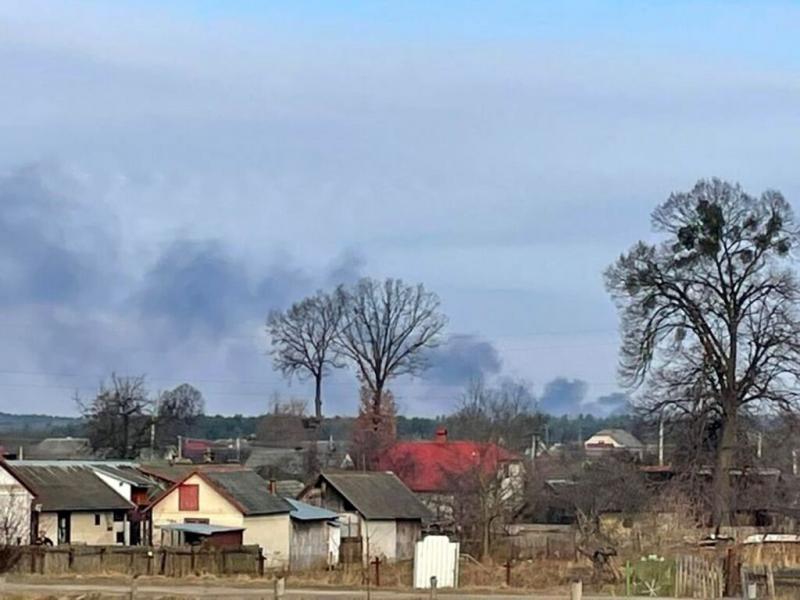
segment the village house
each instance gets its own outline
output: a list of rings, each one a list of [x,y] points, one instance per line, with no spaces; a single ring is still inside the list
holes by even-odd
[[[31,523],[32,537],[45,539],[55,544],[126,545],[130,542],[128,515],[134,505],[111,487],[96,474],[91,465],[81,461],[9,461],[8,466],[13,473],[34,495]]]
[[[128,514],[129,532],[128,544],[133,545],[147,544],[149,531],[147,520],[149,514],[146,510],[152,498],[165,489],[157,481],[141,472],[134,463],[105,463],[94,463],[90,465],[96,475],[110,487],[133,505]]]
[[[447,428],[439,427],[433,441],[408,441],[398,442],[384,453],[380,461],[380,468],[393,472],[426,504],[433,514],[435,523],[447,529],[453,518],[453,505],[459,496],[475,492],[494,497],[496,501],[512,504],[519,502],[524,485],[524,466],[522,457],[494,443],[448,440]]]
[[[323,508],[318,507],[290,498],[284,498],[293,507],[290,515],[292,526],[292,532],[290,558],[290,569],[296,570],[335,566],[339,561],[340,536],[341,530],[336,513]]]
[[[8,466],[5,461],[0,460],[0,545],[14,545],[27,544],[31,542],[31,513],[34,497],[34,492]]]
[[[603,429],[589,437],[584,443],[584,449],[587,454],[591,456],[598,456],[610,452],[627,452],[641,459],[644,455],[645,445],[637,438],[632,434],[622,429]]]
[[[413,559],[415,543],[422,538],[422,523],[431,517],[429,510],[394,474],[385,472],[350,472],[328,473],[324,472],[300,494],[299,500],[327,509],[338,514],[341,527],[342,561],[351,561],[360,556],[365,563],[376,557],[389,561]]]
[[[149,507],[152,529],[151,538],[154,545],[189,544],[201,542],[208,538],[215,538],[211,542],[225,545],[252,544],[261,546],[269,567],[288,567],[290,556],[291,530],[290,513],[292,506],[282,498],[269,493],[266,483],[253,470],[240,469],[204,469],[193,470],[162,493]]]

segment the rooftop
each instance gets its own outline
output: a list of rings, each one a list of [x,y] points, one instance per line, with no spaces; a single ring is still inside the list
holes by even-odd
[[[320,474],[320,479],[326,481],[360,513],[367,519],[428,519],[431,515],[429,511],[409,488],[395,475],[389,472],[348,472],[332,473]]]

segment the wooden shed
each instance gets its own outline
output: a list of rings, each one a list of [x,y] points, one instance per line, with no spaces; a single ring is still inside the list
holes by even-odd
[[[337,514],[331,511],[289,498],[284,498],[292,505],[293,509],[290,513],[292,525],[292,532],[290,558],[290,569],[297,570],[331,567],[339,563],[340,527]]]

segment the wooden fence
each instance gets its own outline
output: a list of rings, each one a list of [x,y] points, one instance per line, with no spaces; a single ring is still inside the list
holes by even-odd
[[[694,555],[678,556],[675,560],[675,588],[674,592],[676,597],[709,598],[722,598],[725,590],[725,576],[723,562],[713,557],[703,557]]]
[[[91,574],[161,575],[171,577],[181,577],[194,574],[263,576],[265,558],[259,546],[221,547],[169,547],[79,546],[21,546],[10,572],[33,573],[45,575],[55,575],[72,573]]]

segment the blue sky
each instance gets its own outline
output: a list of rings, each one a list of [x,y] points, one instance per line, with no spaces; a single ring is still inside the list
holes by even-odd
[[[27,0],[0,5],[0,208],[1,329],[5,342],[0,350],[0,410],[73,413],[72,391],[88,394],[108,372],[147,374],[155,391],[189,380],[202,390],[212,411],[257,413],[273,394],[305,395],[307,385],[286,386],[264,356],[263,316],[315,289],[366,275],[420,281],[441,296],[452,337],[429,376],[395,384],[402,408],[413,414],[434,414],[452,409],[467,378],[525,378],[550,406],[593,409],[593,400],[616,392],[616,317],[602,285],[602,269],[636,240],[649,237],[649,211],[672,191],[688,189],[699,177],[729,177],[753,193],[777,187],[793,202],[799,196],[800,118],[800,5],[795,3],[671,2],[70,2]],[[329,411],[352,412],[353,374],[341,372],[329,381]],[[575,385],[546,385],[561,376]]]

